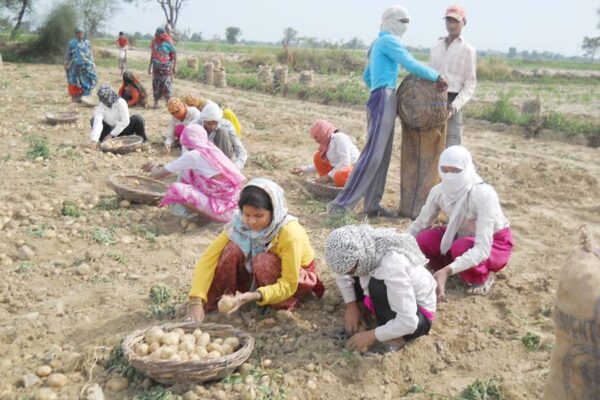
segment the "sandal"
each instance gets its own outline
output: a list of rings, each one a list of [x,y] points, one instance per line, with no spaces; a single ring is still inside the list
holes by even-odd
[[[479,285],[473,285],[471,288],[467,289],[467,294],[472,295],[478,295],[483,296],[487,295],[494,284],[495,282],[495,277],[493,273],[490,273],[489,277],[488,278],[483,284]]]

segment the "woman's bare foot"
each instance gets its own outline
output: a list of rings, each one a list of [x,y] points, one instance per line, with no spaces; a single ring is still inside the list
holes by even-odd
[[[467,289],[467,294],[472,295],[481,295],[479,296],[487,295],[494,284],[495,282],[495,277],[493,273],[490,273],[487,280],[483,284],[479,285],[473,285],[471,288]]]

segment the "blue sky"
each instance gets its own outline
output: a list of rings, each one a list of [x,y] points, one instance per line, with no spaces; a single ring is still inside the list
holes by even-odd
[[[273,41],[282,39],[282,30],[289,26],[297,30],[300,36],[308,36],[335,41],[358,37],[368,44],[377,34],[382,12],[389,5],[398,4],[407,8],[411,15],[411,24],[403,40],[409,45],[429,47],[445,32],[442,18],[446,7],[454,3],[441,0],[407,0],[400,2],[372,0],[223,0],[216,1],[188,0],[181,14],[177,29],[189,29],[202,32],[204,38],[211,38],[215,35],[224,36],[225,27],[236,26],[241,28],[243,40]],[[600,36],[600,31],[596,27],[600,19],[594,11],[600,7],[600,0],[464,0],[460,3],[466,8],[468,23],[463,32],[468,41],[480,50],[496,50],[507,51],[512,45],[519,50],[553,51],[568,55],[580,55],[583,36]],[[124,4],[121,10],[109,20],[104,30],[148,33],[164,22],[164,15],[155,0],[138,0],[137,4]],[[37,18],[41,20],[52,0],[37,0]]]

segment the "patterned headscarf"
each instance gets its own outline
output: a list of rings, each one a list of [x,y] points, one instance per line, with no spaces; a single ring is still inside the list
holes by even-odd
[[[345,275],[356,267],[355,276],[367,276],[377,267],[379,258],[390,251],[394,251],[407,257],[412,266],[423,265],[428,261],[421,251],[414,237],[407,233],[398,233],[394,228],[373,228],[368,225],[349,225],[333,230],[326,241],[325,252],[326,262],[336,274]]]
[[[266,178],[255,178],[246,184],[245,187],[254,186],[263,190],[269,195],[273,208],[271,224],[261,231],[253,231],[243,220],[241,211],[239,209],[233,217],[231,222],[225,228],[229,239],[240,247],[246,258],[246,268],[251,272],[251,262],[253,257],[268,250],[272,241],[276,238],[283,226],[292,221],[298,220],[297,218],[289,215],[283,189],[276,183]]]
[[[442,254],[446,254],[451,247],[460,225],[466,217],[467,211],[467,200],[469,193],[474,185],[483,182],[482,178],[477,174],[470,152],[464,147],[459,145],[453,145],[444,150],[440,156],[439,167],[439,173],[441,178],[442,200],[447,207],[452,210],[449,219],[448,225],[442,239],[440,249]],[[442,166],[459,168],[463,172],[457,173],[444,173],[441,168]]]
[[[99,99],[101,103],[103,103],[106,107],[111,108],[117,101],[119,97],[116,91],[108,84],[103,84],[98,88],[97,93]]]
[[[317,120],[313,125],[311,129],[311,136],[316,140],[319,145],[319,152],[323,160],[327,160],[326,154],[333,134],[336,130],[335,126],[329,122],[325,120]]]
[[[172,98],[168,101],[167,106],[167,108],[169,112],[170,113],[177,119],[181,121],[185,119],[187,112],[187,107],[182,101],[177,98]]]

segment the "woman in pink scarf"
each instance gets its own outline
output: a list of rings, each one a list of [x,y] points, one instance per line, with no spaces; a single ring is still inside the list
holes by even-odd
[[[175,173],[180,173],[179,181],[171,184],[160,204],[161,207],[168,205],[181,205],[206,219],[216,222],[224,223],[230,221],[237,208],[237,204],[242,185],[246,179],[232,161],[227,157],[213,144],[208,141],[207,134],[203,127],[197,124],[189,124],[182,132],[180,138],[180,144],[188,150],[182,156],[163,167],[147,163],[144,168],[153,178],[160,179]]]
[[[292,168],[291,173],[299,175],[317,172],[319,176],[318,182],[325,184],[333,184],[338,187],[344,187],[347,180],[352,170],[352,166],[358,160],[359,152],[348,135],[340,131],[332,124],[325,120],[317,120],[313,125],[311,129],[311,137],[318,143],[319,147],[313,158],[313,163],[302,167]]]

